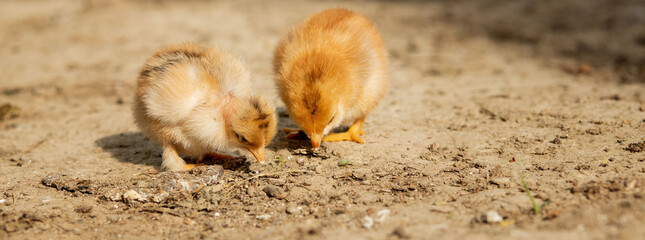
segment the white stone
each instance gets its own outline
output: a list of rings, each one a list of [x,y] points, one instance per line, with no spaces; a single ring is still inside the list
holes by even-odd
[[[503,221],[503,217],[499,215],[500,214],[493,210],[486,212],[486,219],[485,219],[487,223],[498,223]]]
[[[138,201],[143,201],[144,199],[142,195],[137,192],[133,190],[127,190],[123,195],[123,199],[127,201],[131,201],[135,200]]]
[[[361,223],[364,228],[369,229],[374,225],[374,221],[371,217],[367,216],[365,216],[365,217],[361,219]]]

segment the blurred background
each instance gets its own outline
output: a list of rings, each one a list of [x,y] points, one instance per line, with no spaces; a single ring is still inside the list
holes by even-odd
[[[501,0],[393,1],[231,1],[192,0],[188,1],[140,0],[122,1],[92,0],[77,1],[61,0],[31,0],[19,1],[3,0],[0,12],[0,53],[3,57],[0,61],[0,82],[5,90],[44,81],[57,82],[117,81],[125,83],[133,81],[140,66],[148,55],[161,46],[182,41],[189,41],[220,45],[246,58],[255,75],[262,78],[270,78],[270,58],[277,39],[287,32],[288,27],[310,14],[332,6],[346,6],[368,15],[382,31],[392,56],[404,58],[420,48],[438,51],[437,39],[443,36],[431,32],[443,27],[450,27],[462,38],[487,37],[500,44],[523,45],[537,58],[549,64],[559,64],[558,60],[571,60],[562,66],[567,71],[578,74],[595,69],[605,69],[617,73],[619,77],[608,80],[623,82],[645,82],[645,0]],[[433,59],[415,59],[415,61],[427,61],[431,67]]]

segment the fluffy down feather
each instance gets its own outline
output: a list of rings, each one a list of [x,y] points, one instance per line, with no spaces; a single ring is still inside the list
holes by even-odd
[[[161,144],[164,149],[162,167],[171,170],[181,170],[187,168],[184,161],[176,152],[180,152],[200,160],[206,155],[235,148],[248,148],[261,163],[264,158],[264,148],[271,140],[275,134],[276,120],[274,107],[264,98],[251,95],[249,75],[242,60],[227,53],[218,48],[211,48],[189,43],[183,43],[158,50],[154,55],[147,60],[139,75],[133,109],[135,121],[144,134]]]
[[[312,16],[292,29],[286,38],[281,41],[275,51],[273,65],[277,76],[276,80],[281,97],[287,108],[291,117],[311,139],[314,148],[320,145],[321,138],[332,129],[344,123],[360,124],[356,132],[363,132],[359,129],[365,118],[385,95],[389,86],[387,75],[387,56],[380,36],[371,22],[363,16],[346,9],[337,8],[327,10]],[[363,143],[359,137],[354,136],[353,140]]]

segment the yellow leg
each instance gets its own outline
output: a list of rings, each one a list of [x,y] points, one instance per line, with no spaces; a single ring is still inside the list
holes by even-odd
[[[205,165],[201,163],[198,163],[194,164],[185,164],[184,169],[186,170],[190,170],[196,167],[200,166],[204,166]]]
[[[303,136],[307,136],[306,135],[305,133],[298,129],[287,128],[283,128],[282,131],[288,134],[287,137],[289,139],[303,139]]]
[[[283,130],[282,128],[283,132],[288,133],[292,133],[301,131],[299,129],[287,128],[283,128]]]
[[[362,144],[365,142],[361,139],[360,135],[364,135],[364,131],[362,131],[362,127],[364,122],[364,118],[362,118],[355,121],[346,132],[330,134],[325,137],[324,137],[323,141],[327,142],[344,141],[354,141],[358,143]]]

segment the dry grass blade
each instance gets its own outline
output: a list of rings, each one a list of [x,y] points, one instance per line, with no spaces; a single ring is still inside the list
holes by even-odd
[[[523,185],[525,192],[527,192],[529,198],[533,206],[534,214],[537,215],[543,207],[544,207],[549,204],[549,201],[544,201],[544,203],[540,205],[537,204],[529,189],[524,177],[524,173],[523,171],[520,175],[522,185]]]
[[[238,186],[239,186],[244,183],[257,178],[271,176],[283,174],[288,173],[305,173],[309,171],[305,170],[286,170],[288,171],[283,171],[267,173],[259,174],[234,183],[229,185],[227,185],[226,184],[224,194],[228,193],[233,189]]]

